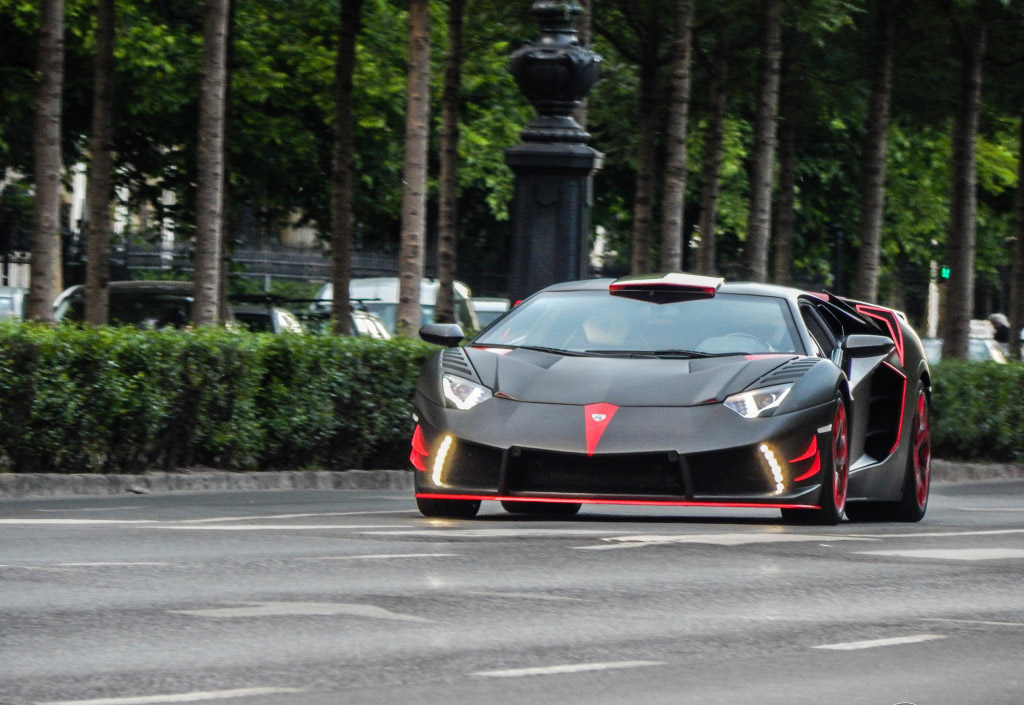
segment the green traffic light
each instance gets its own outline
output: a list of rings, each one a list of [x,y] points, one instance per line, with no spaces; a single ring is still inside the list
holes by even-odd
[[[941,266],[939,270],[939,277],[938,275],[939,280],[949,280],[951,273],[951,268],[948,266]]]

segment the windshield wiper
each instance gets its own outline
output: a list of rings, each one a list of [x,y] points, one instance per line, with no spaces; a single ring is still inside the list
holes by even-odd
[[[635,350],[595,349],[584,350],[584,354],[591,355],[617,357],[640,358],[652,358],[656,356],[650,351]]]
[[[695,358],[715,357],[719,354],[708,353],[690,349],[658,349],[650,352],[655,356],[662,357]]]
[[[507,346],[514,348],[561,355],[572,356],[581,356],[585,354],[578,351],[567,350],[558,348],[540,346],[526,345],[516,345],[512,346]]]

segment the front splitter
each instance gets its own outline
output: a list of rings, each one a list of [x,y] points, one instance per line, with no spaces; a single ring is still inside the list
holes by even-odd
[[[518,502],[569,504],[618,505],[726,508],[794,509],[813,510],[821,509],[816,505],[791,503],[765,502],[707,501],[693,501],[669,499],[600,498],[585,497],[511,496],[476,494],[417,493],[416,498],[427,499]]]

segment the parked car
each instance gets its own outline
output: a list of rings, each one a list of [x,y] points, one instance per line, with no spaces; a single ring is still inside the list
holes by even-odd
[[[473,517],[483,500],[500,501],[507,511],[523,514],[569,516],[585,503],[777,508],[787,520],[835,525],[844,515],[855,520],[919,521],[926,512],[930,483],[929,370],[919,339],[900,311],[793,288],[674,273],[665,275],[580,281],[554,285],[534,294],[462,347],[463,331],[455,324],[424,326],[421,338],[446,347],[425,363],[415,394],[411,463],[415,469],[415,497],[421,513],[428,516]]]
[[[24,297],[26,291],[23,287],[0,286],[0,319],[7,318],[12,318],[19,319],[23,318]]]
[[[970,337],[968,343],[968,360],[974,362],[987,362],[1006,363],[1006,356],[1001,345],[991,338],[982,338]],[[942,358],[943,339],[933,337],[921,339],[929,364],[937,364]]]
[[[231,305],[232,313],[236,324],[253,332],[286,333],[294,333],[301,334],[305,332],[297,316],[287,309],[280,306],[239,303]]]
[[[111,325],[134,326],[141,328],[181,328],[191,324],[194,298],[194,283],[181,281],[139,281],[130,280],[109,282],[109,321]],[[85,289],[84,285],[75,285],[62,292],[54,302],[54,316],[57,321],[84,321]]]
[[[494,321],[510,308],[510,300],[505,298],[497,298],[475,297],[470,300],[479,322],[481,328],[485,327]]]
[[[350,297],[353,302],[358,302],[358,306],[376,315],[382,322],[390,334],[395,334],[398,302],[399,282],[398,277],[381,277],[377,278],[359,278],[350,280]],[[456,321],[467,330],[478,330],[481,326],[471,304],[472,295],[470,289],[463,282],[455,282],[454,289]],[[434,306],[439,286],[437,280],[423,278],[421,285],[422,324],[429,324],[433,322]],[[317,300],[311,304],[311,311],[330,312],[333,295],[333,284],[327,283],[322,287],[317,296]]]
[[[329,312],[315,307],[311,310],[308,305],[318,303],[320,299],[294,299],[272,294],[243,294],[230,296],[235,319],[250,329],[261,332],[305,332],[322,333],[330,329]],[[355,307],[351,310],[349,336],[366,337],[383,340],[390,339],[390,335],[379,318],[367,311]]]

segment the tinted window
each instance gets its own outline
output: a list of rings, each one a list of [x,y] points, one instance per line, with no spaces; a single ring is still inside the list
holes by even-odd
[[[714,298],[670,303],[657,303],[610,295],[603,291],[544,293],[520,305],[473,342],[482,345],[536,346],[576,351],[624,350],[639,352],[690,350],[711,354],[780,352],[800,352],[801,347],[786,300],[774,297],[720,294]]]

